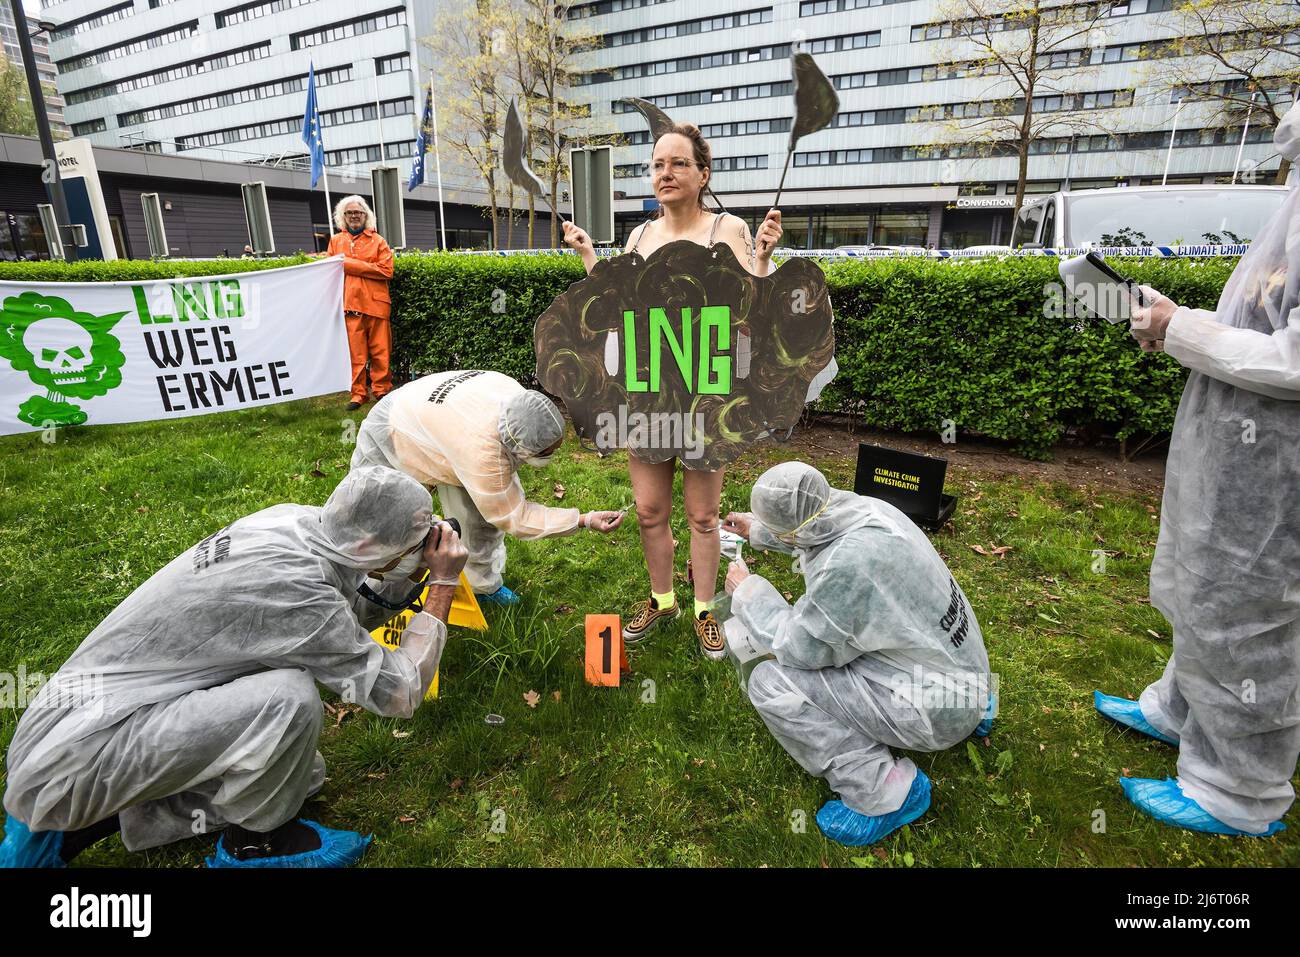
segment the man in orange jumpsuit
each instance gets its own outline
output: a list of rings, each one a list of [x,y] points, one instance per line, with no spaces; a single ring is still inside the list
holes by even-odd
[[[345,256],[344,308],[350,351],[353,378],[348,411],[355,410],[367,401],[366,366],[369,360],[370,387],[376,401],[392,390],[389,366],[391,335],[389,323],[390,305],[388,282],[393,276],[394,254],[384,238],[375,231],[376,217],[362,196],[352,195],[340,200],[334,211],[334,222],[339,231],[332,236],[327,251],[328,256]]]

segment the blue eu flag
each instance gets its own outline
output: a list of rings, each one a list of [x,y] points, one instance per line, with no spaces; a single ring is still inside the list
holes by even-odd
[[[309,77],[306,104],[303,122],[302,138],[309,148],[311,157],[311,187],[314,188],[325,168],[324,148],[319,114],[317,106],[313,64],[309,68]]]
[[[415,151],[415,156],[410,176],[408,180],[408,191],[413,190],[424,182],[425,166],[425,159],[432,137],[432,91],[431,85],[426,94],[426,100],[419,134]]]

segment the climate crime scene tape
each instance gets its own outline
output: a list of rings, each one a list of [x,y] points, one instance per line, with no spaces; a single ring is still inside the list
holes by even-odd
[[[1250,249],[1249,244],[1202,244],[1173,246],[1099,246],[1013,250],[1005,249],[939,249],[920,251],[901,249],[841,250],[801,250],[781,249],[775,254],[776,258],[857,259],[898,258],[971,259],[977,258],[1046,256],[1055,257],[1074,257],[1091,252],[1108,257],[1184,258],[1240,257]],[[483,256],[578,255],[573,249],[450,250],[453,255]],[[595,251],[600,258],[619,255],[624,251],[616,248],[599,248]],[[397,255],[418,255],[436,251],[404,250]]]

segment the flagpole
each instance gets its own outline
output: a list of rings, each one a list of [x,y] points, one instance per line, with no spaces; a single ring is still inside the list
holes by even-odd
[[[326,200],[326,213],[327,227],[332,230],[335,225],[333,222],[332,201],[328,184],[328,169],[326,164],[322,163],[322,179]]]
[[[447,248],[443,197],[443,191],[439,148],[438,143],[438,130],[436,100],[433,71],[431,69],[430,78],[430,96],[432,107],[432,127],[437,183],[441,249],[445,252]]]

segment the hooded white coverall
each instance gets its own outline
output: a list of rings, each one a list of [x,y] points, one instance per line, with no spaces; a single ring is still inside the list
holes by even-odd
[[[411,716],[432,680],[446,637],[446,625],[425,612],[415,615],[398,650],[387,651],[368,632],[395,613],[357,595],[363,581],[388,601],[401,602],[414,588],[409,580],[368,581],[367,570],[381,567],[424,539],[430,528],[433,506],[428,491],[400,472],[376,468],[349,473],[323,507],[282,504],[246,516],[215,532],[156,572],[95,628],[25,710],[8,750],[4,809],[34,831],[73,831],[119,814],[124,845],[134,851],[221,829],[230,823],[265,833],[290,820],[324,781],[324,761],[316,749],[323,718],[317,681],[355,703],[382,715]]]
[[[733,592],[731,611],[750,633],[752,644],[776,656],[758,665],[749,676],[748,695],[764,722],[784,748],[808,773],[825,778],[849,809],[871,816],[900,809],[917,773],[913,761],[892,757],[889,747],[926,751],[944,750],[970,735],[987,711],[992,679],[980,629],[968,600],[923,532],[899,510],[880,500],[832,489],[819,471],[801,462],[788,462],[770,469],[756,482],[750,500],[755,517],[749,539],[754,548],[794,553],[806,582],[806,593],[791,607],[772,583],[757,575],[748,576]]]
[[[579,527],[579,509],[550,507],[528,501],[517,473],[520,463],[548,448],[563,435],[563,420],[553,403],[537,392],[526,390],[511,377],[496,372],[469,370],[437,373],[409,382],[381,400],[363,422],[352,459],[352,468],[380,464],[405,472],[429,488],[436,488],[445,515],[459,519],[462,540],[469,554],[464,574],[474,592],[487,595],[499,589],[506,560],[504,535],[530,539],[571,534]]]
[[[1178,307],[1165,332],[1165,351],[1191,370],[1177,411],[1168,454],[1159,536],[1150,576],[1151,600],[1173,626],[1173,654],[1161,679],[1145,689],[1139,700],[1142,713],[1156,729],[1180,740],[1177,770],[1183,793],[1223,823],[1246,832],[1261,833],[1285,814],[1295,800],[1291,781],[1300,751],[1300,192],[1293,188],[1279,211],[1264,226],[1228,280],[1214,312]],[[1283,157],[1300,162],[1300,112],[1294,105],[1276,130],[1275,141]]]

